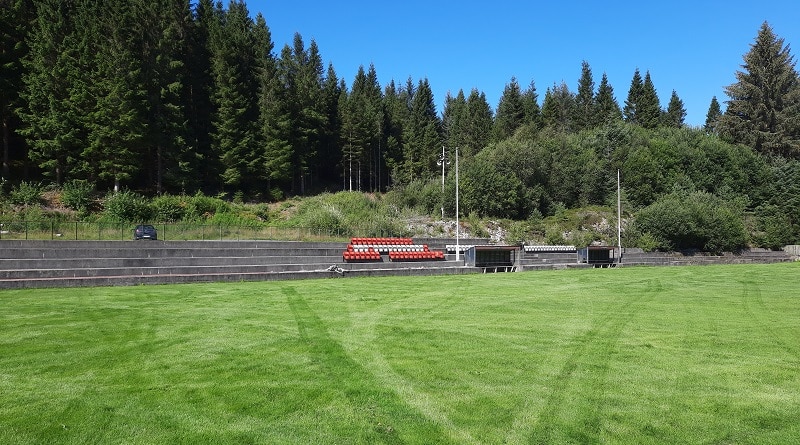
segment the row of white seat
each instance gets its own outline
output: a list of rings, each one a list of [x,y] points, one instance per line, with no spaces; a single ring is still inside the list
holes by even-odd
[[[566,245],[525,245],[523,248],[525,252],[537,252],[572,253],[577,252],[576,246]],[[446,245],[446,250],[450,253],[455,253],[457,250],[462,253],[475,246],[472,245]]]
[[[421,245],[417,244],[411,245],[371,245],[352,245],[353,251],[360,252],[367,252],[371,249],[380,253],[399,252],[423,252],[427,250],[427,245]]]

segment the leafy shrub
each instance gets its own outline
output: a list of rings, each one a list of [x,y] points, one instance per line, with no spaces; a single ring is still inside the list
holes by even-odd
[[[174,222],[182,220],[186,212],[187,205],[186,198],[182,196],[168,195],[161,195],[152,200],[151,206],[152,208],[154,219],[159,222]]]
[[[142,195],[126,190],[118,192],[109,192],[104,199],[104,218],[108,221],[137,222],[149,221],[153,215],[147,200]]]
[[[94,187],[90,182],[83,180],[73,180],[64,184],[62,188],[61,202],[67,207],[85,214],[89,209],[91,205],[94,192]]]
[[[671,194],[663,196],[654,203],[640,211],[636,216],[635,224],[639,232],[643,234],[649,233],[657,242],[659,250],[669,250],[698,249],[711,252],[734,251],[746,246],[747,236],[741,210],[735,207],[728,202],[708,193],[702,192],[695,192],[688,194]]]
[[[9,198],[12,204],[31,206],[41,204],[41,195],[43,191],[43,187],[41,184],[37,183],[23,181],[11,190]]]
[[[227,213],[231,212],[231,207],[229,203],[219,198],[207,196],[199,192],[189,199],[184,214],[186,218],[197,220],[210,218],[219,213]]]

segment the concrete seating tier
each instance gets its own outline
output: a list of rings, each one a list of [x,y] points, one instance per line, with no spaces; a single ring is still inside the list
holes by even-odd
[[[390,262],[388,257],[368,247],[359,252],[365,259],[346,260],[342,253],[346,243],[261,241],[51,241],[0,240],[0,289],[52,287],[73,287],[235,281],[250,281],[368,276],[424,275],[474,273],[473,268],[465,268],[463,262],[448,262],[419,260],[412,263]]]

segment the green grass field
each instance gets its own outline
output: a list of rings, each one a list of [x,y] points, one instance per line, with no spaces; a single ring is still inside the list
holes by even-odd
[[[284,282],[8,291],[0,291],[0,444],[102,443],[149,444],[254,443],[285,444],[552,444],[562,443],[697,444],[798,443],[800,436],[800,263],[775,265],[605,269],[413,278],[338,279]]]

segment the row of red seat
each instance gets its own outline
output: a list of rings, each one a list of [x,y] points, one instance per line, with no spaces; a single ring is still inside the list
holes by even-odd
[[[365,252],[360,251],[358,252],[350,250],[343,252],[343,261],[381,261],[381,254],[371,248]]]
[[[351,238],[351,244],[356,245],[409,245],[413,244],[412,238],[385,238],[370,237],[366,238]]]
[[[407,252],[389,252],[389,257],[391,261],[411,261],[434,260],[444,260],[445,256],[444,252],[440,251]]]

